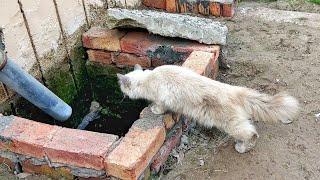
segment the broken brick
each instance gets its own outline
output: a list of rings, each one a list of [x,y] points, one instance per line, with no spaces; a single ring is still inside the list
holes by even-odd
[[[142,1],[143,5],[144,5],[148,7],[163,9],[166,9],[166,0],[144,0]]]
[[[48,158],[53,162],[62,163],[76,166],[80,167],[89,168],[97,170],[102,170],[104,167],[104,157],[109,150],[112,145],[118,138],[117,136],[113,135],[87,131],[75,129],[63,128],[56,132],[56,134],[49,143],[47,143],[45,147]]]
[[[222,16],[225,17],[233,17],[235,10],[235,4],[233,3],[231,4],[223,4],[222,7]]]
[[[120,45],[120,39],[127,33],[118,30],[116,29],[110,30],[105,28],[93,27],[89,30],[90,31],[85,32],[82,37],[83,46],[87,48],[104,50],[111,51],[119,51],[121,50]]]
[[[135,122],[133,126],[125,136],[120,143],[107,157],[105,161],[106,168],[108,175],[110,175],[122,179],[137,179],[144,171],[148,166],[153,157],[158,151],[162,145],[165,139],[165,129],[161,123],[161,125],[153,124],[146,125],[146,124],[155,122],[150,119],[140,119]]]
[[[183,66],[191,69],[198,73],[198,74],[210,77],[210,76],[215,77],[216,69],[218,65],[217,61],[218,58],[215,53],[211,53],[199,51],[195,51],[191,53],[191,54],[184,63]]]
[[[216,16],[217,17],[221,16],[221,8],[220,3],[214,2],[210,2],[210,8],[209,6],[210,11],[210,15]]]
[[[145,68],[147,68],[151,67],[151,60],[146,56],[137,56],[133,54],[123,53],[119,53],[121,54],[115,55],[114,54],[113,59],[117,66],[120,67],[129,66],[133,67],[136,64],[138,64]]]
[[[0,121],[4,120],[5,121],[9,120],[12,122],[2,131],[0,131],[1,135],[0,135],[2,139],[6,139],[8,141],[2,144],[2,148],[9,150],[13,152],[34,157],[42,158],[45,156],[44,145],[49,142],[52,137],[61,127],[49,125],[18,117],[12,116],[2,116]],[[1,149],[1,142],[0,147]]]
[[[177,2],[176,1],[178,0],[166,0],[166,11],[173,13],[173,12],[177,12]]]

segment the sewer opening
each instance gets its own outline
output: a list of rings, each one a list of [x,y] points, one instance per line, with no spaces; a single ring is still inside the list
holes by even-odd
[[[79,63],[72,59],[72,67],[67,64],[56,67],[50,72],[54,76],[53,80],[47,80],[50,89],[63,100],[70,99],[74,99],[70,102],[66,102],[72,107],[73,111],[71,118],[64,122],[60,122],[55,120],[46,114],[29,102],[21,97],[12,109],[12,114],[29,119],[48,124],[71,128],[77,128],[85,116],[89,114],[91,102],[94,101],[98,102],[102,107],[101,113],[99,118],[94,120],[88,124],[84,130],[118,135],[123,136],[126,134],[135,120],[139,119],[140,112],[150,103],[142,100],[131,100],[127,98],[124,99],[117,80],[116,73],[120,73],[124,74],[132,70],[132,67],[118,68],[114,64],[108,65],[103,65],[98,63],[94,63],[89,61],[84,47],[77,47],[81,51],[75,51],[81,62]],[[156,48],[147,52],[148,59],[161,59],[163,64],[170,64],[181,65],[186,58],[190,55],[190,52],[179,52],[174,50],[172,46],[178,46],[184,48],[191,46],[194,41],[180,38],[173,38],[156,35],[147,35],[151,40],[161,44]],[[81,72],[80,74],[85,74],[81,82],[77,82],[77,86],[84,86],[76,94],[75,98],[71,97],[74,91],[68,86],[73,83],[69,81],[78,75],[73,76],[69,74],[73,72],[79,73],[82,68],[85,73]],[[147,30],[139,28],[119,28],[120,31],[146,33],[149,34]],[[72,72],[69,68],[73,68]],[[67,70],[69,72],[63,72]]]
[[[76,129],[83,119],[90,111],[91,101],[97,101],[103,109],[99,112],[100,117],[92,121],[86,126],[84,130],[110,134],[114,134],[120,136],[124,136],[128,131],[135,120],[139,119],[140,112],[148,105],[148,102],[141,100],[131,100],[124,97],[118,84],[116,73],[126,73],[132,70],[132,68],[117,68],[113,66],[106,66],[89,62],[87,62],[86,65],[87,75],[84,86],[75,98],[70,104],[73,110],[73,114],[66,122],[60,122],[55,120],[43,112],[38,108],[29,102],[22,98],[19,99],[15,107],[14,114],[18,116],[44,123],[54,125]]]

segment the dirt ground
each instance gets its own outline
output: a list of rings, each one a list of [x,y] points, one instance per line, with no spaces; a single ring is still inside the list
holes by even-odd
[[[277,16],[276,12],[261,17],[251,16],[257,7],[264,7],[295,10],[291,7],[279,6],[274,3],[262,3],[246,2],[241,4],[236,17],[226,23],[229,28],[228,51],[227,59],[231,65],[231,69],[221,72],[218,80],[235,85],[250,87],[270,94],[274,94],[281,91],[286,91],[298,98],[301,104],[301,112],[298,118],[292,124],[286,125],[280,124],[256,123],[260,137],[254,150],[245,154],[239,154],[234,149],[234,143],[232,139],[219,148],[215,148],[216,142],[212,136],[200,129],[197,133],[191,133],[189,140],[192,145],[196,144],[184,156],[180,163],[174,165],[169,173],[160,179],[216,179],[220,180],[239,179],[319,179],[320,173],[320,135],[319,124],[316,120],[315,114],[320,112],[320,26],[308,26],[297,21],[306,19],[300,17],[291,22],[284,20],[285,22],[272,20],[271,16]],[[307,4],[304,6],[300,4],[300,11],[306,11],[314,5]],[[319,13],[320,6],[316,6],[310,11]],[[245,9],[251,9],[250,13]],[[306,14],[306,18],[310,17]]]
[[[264,0],[264,3],[260,1],[260,2],[255,4],[258,4],[260,6],[262,6],[276,9],[283,10],[296,11],[314,13],[320,13],[320,5],[319,5],[312,3],[308,3],[308,1],[304,0]],[[255,3],[251,2],[250,1],[250,6],[254,5]],[[249,3],[247,2],[243,3],[247,5]]]
[[[320,133],[318,129],[320,125],[316,120],[315,114],[320,112],[320,28],[315,21],[315,26],[306,26],[306,18],[302,17],[296,19],[305,22],[287,21],[276,21],[268,17],[277,16],[269,13],[265,18],[254,17],[246,11],[254,12],[256,7],[264,7],[297,11],[320,13],[320,6],[302,2],[301,0],[279,1],[270,3],[242,2],[235,18],[226,22],[229,29],[228,49],[227,59],[231,66],[229,70],[221,71],[219,80],[230,84],[250,87],[267,93],[274,94],[281,91],[287,91],[299,99],[301,106],[301,112],[296,121],[289,125],[261,123],[256,123],[260,137],[256,147],[250,153],[240,154],[235,151],[233,140],[230,139],[224,143],[225,138],[207,130],[198,127],[191,132],[187,140],[190,148],[185,154],[178,155],[180,163],[175,163],[170,169],[169,173],[161,177],[161,179],[195,179],[199,180],[206,179],[256,179],[319,179],[320,173]],[[17,179],[8,173],[3,163],[0,167],[0,179]],[[42,177],[29,176],[28,179],[47,179]],[[215,148],[219,143],[223,143],[221,147]]]

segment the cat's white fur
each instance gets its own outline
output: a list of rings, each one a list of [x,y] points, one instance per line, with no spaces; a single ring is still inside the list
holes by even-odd
[[[226,132],[236,139],[235,149],[240,153],[246,152],[255,146],[255,141],[259,137],[255,127],[252,123],[252,120],[258,121],[262,121],[290,123],[298,112],[298,101],[293,97],[283,93],[272,96],[258,92],[252,89],[242,87],[234,86],[216,81],[200,75],[187,68],[171,65],[166,65],[158,67],[153,70],[143,70],[139,65],[135,65],[135,70],[125,75],[118,74],[119,83],[123,93],[133,99],[146,99],[153,102],[152,111],[156,114],[161,114],[168,110],[186,115],[197,121],[198,123],[210,128],[214,126]]]

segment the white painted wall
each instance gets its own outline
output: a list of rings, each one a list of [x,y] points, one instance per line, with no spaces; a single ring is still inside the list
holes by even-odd
[[[40,59],[50,52],[58,53],[57,49],[62,44],[62,36],[57,18],[56,11],[54,5],[53,0],[21,0],[22,8],[25,14],[35,46],[35,47]],[[23,18],[17,0],[0,0],[0,27],[4,28],[4,34],[8,55],[15,60],[15,62],[25,69],[29,71],[36,61],[36,57],[34,54]],[[56,0],[57,5],[63,28],[66,36],[71,36],[82,26],[87,23],[82,0]],[[93,21],[96,16],[90,17],[95,8],[112,7],[125,7],[132,8],[141,4],[141,0],[84,0],[88,18],[89,21]],[[49,66],[52,64],[42,59],[44,66]]]
[[[20,0],[22,7],[19,6],[18,0],[0,0],[0,28],[3,28],[4,39],[8,56],[21,67],[26,70],[33,73],[33,76],[41,72],[36,72],[31,68],[39,61],[43,72],[55,66],[66,59],[67,51],[70,51],[72,47],[81,36],[80,27],[88,27],[87,20],[90,25],[95,25],[103,23],[106,11],[105,10],[106,7],[124,7],[132,8],[140,5],[142,0],[55,0]],[[5,89],[0,82],[0,103],[4,101]],[[56,9],[57,7],[61,23],[61,27],[64,33],[63,37],[57,15]],[[31,41],[35,44],[33,49]],[[28,33],[27,26],[28,27],[31,37]],[[22,18],[24,13],[26,19]],[[64,46],[63,42],[66,42],[66,46]],[[56,2],[56,7],[54,1]]]
[[[2,27],[4,32],[4,36],[6,48],[9,57],[13,59],[16,63],[28,71],[36,61],[32,48],[27,32],[22,15],[20,11],[18,3],[16,1],[8,0],[0,0],[0,27]]]

